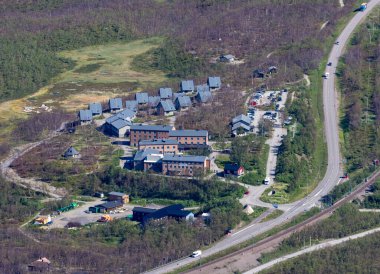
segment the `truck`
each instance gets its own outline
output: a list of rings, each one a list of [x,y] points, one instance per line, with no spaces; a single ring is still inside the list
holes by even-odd
[[[359,8],[359,11],[363,11],[367,9],[367,3],[362,3]]]

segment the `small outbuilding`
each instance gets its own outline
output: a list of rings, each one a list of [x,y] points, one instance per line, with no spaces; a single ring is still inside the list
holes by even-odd
[[[194,81],[192,80],[183,80],[182,82],[181,80],[180,87],[180,91],[183,92],[194,92]]]
[[[51,262],[45,257],[40,257],[40,258],[36,260],[30,264],[28,266],[28,270],[34,272],[49,272],[50,270],[50,266]]]
[[[91,110],[80,110],[78,115],[79,117],[80,123],[83,124],[89,124],[92,120],[92,114]]]
[[[99,103],[90,103],[88,107],[88,108],[92,113],[93,116],[100,115],[102,115],[102,105]]]
[[[127,100],[125,103],[126,109],[129,109],[136,112],[138,109],[138,102],[135,100]]]
[[[135,98],[137,102],[139,105],[148,104],[149,98],[149,97],[148,93],[145,92],[135,93]]]
[[[173,93],[171,88],[160,88],[159,90],[159,94],[160,98],[165,100],[166,99],[172,99]]]
[[[185,110],[189,108],[192,104],[191,100],[189,96],[182,96],[177,98],[176,98],[175,102],[175,106],[178,111],[183,110]]]
[[[233,164],[226,164],[224,168],[224,175],[226,176],[231,175],[239,177],[240,176],[244,174],[244,167],[239,165],[235,163]]]
[[[157,107],[157,112],[159,115],[163,115],[162,114],[166,116],[174,115],[174,112],[176,109],[172,101],[170,100],[161,100]]]
[[[213,76],[215,77],[208,77],[207,82],[207,84],[212,92],[214,90],[219,90],[221,87],[221,78],[219,77]]]
[[[68,148],[65,152],[63,156],[66,158],[79,158],[80,156],[79,152],[73,147],[72,146]]]
[[[128,195],[124,193],[118,192],[111,192],[109,193],[108,194],[108,200],[111,201],[121,201],[123,203],[129,203],[129,195]]]
[[[232,54],[228,54],[224,55],[221,55],[219,58],[220,62],[226,62],[230,63],[235,61],[235,56],[231,55]]]
[[[121,98],[111,98],[109,101],[109,108],[111,112],[114,112],[119,111],[123,109],[122,100]]]

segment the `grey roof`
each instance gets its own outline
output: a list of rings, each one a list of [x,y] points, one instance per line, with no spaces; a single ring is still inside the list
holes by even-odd
[[[186,96],[186,94],[179,92],[181,93],[173,93],[173,98],[176,99],[176,98]]]
[[[75,148],[71,146],[72,147],[68,148],[64,154],[64,157],[73,157],[75,155],[79,155],[79,153]]]
[[[196,89],[198,93],[203,92],[208,92],[210,91],[210,87],[206,84],[202,84],[204,85],[198,85],[197,84]]]
[[[148,101],[149,106],[152,107],[157,107],[158,103],[159,105],[160,100],[160,96],[149,96]]]
[[[164,162],[178,162],[197,163],[203,163],[207,158],[206,156],[202,156],[184,155],[173,155],[165,154],[162,160]]]
[[[81,121],[91,121],[92,119],[92,111],[90,110],[80,110],[79,113],[79,117]]]
[[[139,141],[139,145],[171,145],[176,145],[179,143],[175,140],[169,139],[155,139],[153,140],[143,140]]]
[[[148,93],[142,92],[140,93],[136,93],[135,96],[136,100],[138,103],[139,104],[144,104],[148,103]]]
[[[109,101],[109,106],[111,110],[114,109],[121,109],[123,108],[122,103],[122,99],[120,98],[111,98]]]
[[[193,80],[184,80],[182,81],[181,82],[180,87],[181,91],[194,91],[194,84]]]
[[[88,109],[89,107],[89,111],[90,109],[93,115],[97,115],[102,114],[102,105],[99,103],[90,103]]]
[[[211,100],[212,99],[212,95],[210,91],[206,91],[208,92],[200,92],[197,94],[197,98],[200,102],[205,103]]]
[[[173,95],[172,89],[170,88],[160,88],[159,91],[159,95],[161,99],[171,99]]]
[[[162,100],[161,102],[160,100],[159,107],[161,104],[161,106],[165,112],[171,112],[176,110],[174,105],[172,101],[170,100]]]
[[[220,88],[221,86],[221,78],[219,77],[208,77],[207,83],[210,88]]]
[[[225,54],[227,55],[221,55],[220,59],[221,58],[224,58],[230,60],[236,58],[234,56],[230,54]]]
[[[132,110],[128,109],[125,109],[125,110],[118,112],[115,116],[119,117],[120,118],[125,120],[129,120],[135,117],[136,116],[136,112]]]
[[[117,129],[119,129],[129,126],[133,125],[132,124],[132,123],[123,119],[119,118],[118,119],[114,121],[111,124],[110,122],[111,126],[112,126]]]
[[[112,209],[114,208],[123,206],[123,203],[120,201],[109,201],[111,202],[102,203],[104,204],[97,205],[94,207],[99,207],[107,209]]]
[[[116,115],[112,115],[114,116],[111,116],[106,119],[106,123],[110,124],[115,121],[119,119],[122,119]]]
[[[177,106],[182,108],[185,107],[190,107],[192,104],[191,100],[189,96],[181,96],[176,99],[176,104]]]
[[[117,192],[109,192],[108,195],[118,196],[122,197],[126,195],[125,193]]]
[[[236,122],[238,123],[233,124],[232,129],[232,131],[234,131],[238,129],[238,128],[242,128],[246,130],[247,131],[248,131],[252,128],[250,126],[246,125],[247,124],[240,122]]]
[[[147,149],[137,151],[134,157],[134,161],[143,161],[148,155],[153,154],[160,154],[160,152],[158,150],[149,148],[145,148]]]
[[[135,100],[127,100],[125,103],[127,109],[134,110],[132,111],[137,111],[138,106],[138,102]]]
[[[158,210],[156,209],[147,208],[141,207],[135,207],[131,210],[134,212],[147,213],[152,213]]]
[[[172,137],[207,137],[208,135],[208,131],[206,130],[173,130],[169,132],[169,136]]]
[[[168,132],[174,128],[172,126],[162,125],[150,125],[136,124],[131,126],[131,130],[138,130],[155,131],[168,131]]]
[[[232,124],[234,124],[239,122],[243,122],[247,124],[248,125],[252,124],[251,123],[251,119],[247,116],[243,114],[242,114],[240,115],[239,115],[234,118],[233,117]]]

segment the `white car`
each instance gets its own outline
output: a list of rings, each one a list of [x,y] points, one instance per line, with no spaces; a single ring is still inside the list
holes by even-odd
[[[191,257],[195,258],[201,256],[202,252],[201,250],[196,250],[198,251],[194,251],[191,255]]]
[[[264,184],[267,185],[269,185],[270,181],[270,178],[268,177],[267,176],[264,180]]]
[[[327,79],[329,78],[329,72],[327,72],[324,74],[324,78]]]

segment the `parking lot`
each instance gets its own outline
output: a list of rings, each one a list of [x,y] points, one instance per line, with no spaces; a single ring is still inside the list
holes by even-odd
[[[86,202],[82,205],[70,211],[64,212],[59,215],[52,216],[53,223],[47,227],[50,229],[55,228],[64,228],[69,223],[77,223],[81,225],[85,225],[90,223],[94,223],[101,218],[102,215],[106,214],[110,215],[113,219],[117,219],[124,218],[131,214],[132,214],[132,209],[137,205],[128,204],[124,204],[123,207],[115,211],[111,211],[110,213],[86,213],[90,207],[107,202],[99,198],[94,201]],[[147,207],[154,208],[159,208],[155,205],[150,205]]]

